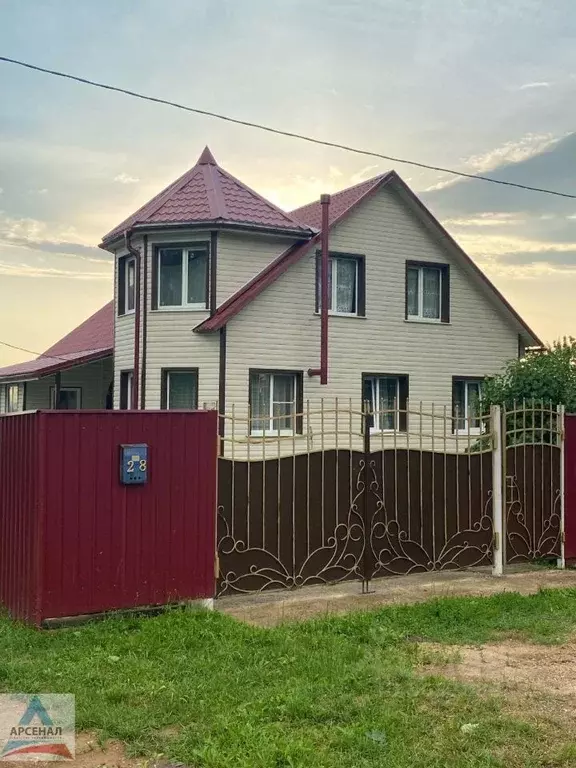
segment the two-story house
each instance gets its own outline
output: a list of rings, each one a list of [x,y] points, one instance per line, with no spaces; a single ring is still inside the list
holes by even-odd
[[[221,412],[234,411],[236,420],[251,418],[245,429],[253,435],[298,433],[306,428],[303,417],[307,401],[315,405],[323,398],[359,404],[368,399],[380,413],[373,429],[402,429],[402,411],[408,399],[466,412],[478,393],[480,382],[539,339],[394,170],[332,195],[328,207],[329,282],[328,383],[322,384],[318,375],[321,336],[320,265],[322,206],[318,201],[287,214],[222,169],[206,147],[195,166],[105,236],[101,244],[115,259],[113,403],[115,408],[194,408],[218,403]],[[0,371],[0,383],[6,380],[6,369]]]

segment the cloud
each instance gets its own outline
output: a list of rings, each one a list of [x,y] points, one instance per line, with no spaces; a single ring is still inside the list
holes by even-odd
[[[379,165],[370,165],[365,167],[351,176],[350,177],[350,183],[353,185],[360,183],[366,179],[370,178],[370,175],[376,175],[371,173],[374,170],[378,169]]]
[[[78,280],[101,280],[110,281],[110,272],[86,272],[39,267],[23,263],[17,264],[10,264],[6,262],[0,261],[0,275],[16,277],[45,278],[62,278]]]
[[[555,190],[569,194],[576,194],[576,132],[559,138],[533,135],[508,144],[472,159],[476,164],[478,172],[486,167],[492,169],[481,172],[489,178]],[[470,179],[459,179],[454,183],[439,189],[423,192],[423,198],[441,218],[468,218],[489,212],[524,214],[540,218],[548,213],[561,218],[574,214],[576,200]],[[559,229],[558,222],[551,221],[551,225]],[[564,218],[563,225],[565,229],[570,223]],[[499,165],[494,165],[498,157],[501,161]]]
[[[546,81],[537,81],[535,82],[529,82],[524,84],[519,87],[519,90],[525,90],[543,88],[549,88],[551,85],[551,83]]]
[[[488,227],[512,226],[524,223],[525,219],[523,217],[508,213],[498,212],[485,212],[479,213],[476,217],[470,218],[460,218],[448,219],[444,221],[445,226],[455,228]]]
[[[501,254],[500,259],[502,263],[513,265],[528,265],[545,264],[559,268],[567,268],[576,271],[576,245],[573,248],[565,250],[559,250],[548,248],[538,251],[517,251]]]
[[[78,234],[72,229],[65,229],[51,228],[44,222],[30,218],[14,218],[3,215],[0,210],[0,244],[11,247],[28,249],[58,255],[77,258],[94,263],[103,263],[110,262],[111,257],[99,249],[84,243],[80,243],[70,239]]]
[[[465,160],[465,166],[479,173],[483,173],[496,168],[504,164],[520,162],[540,153],[559,140],[551,134],[537,134],[529,133],[518,139],[508,142],[485,153],[471,156]]]
[[[124,172],[114,177],[113,181],[122,184],[132,184],[137,183],[141,180],[139,178],[133,177]]]

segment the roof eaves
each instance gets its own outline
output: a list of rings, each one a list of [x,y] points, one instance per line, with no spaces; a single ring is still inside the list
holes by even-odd
[[[40,367],[27,373],[15,373],[4,376],[0,373],[0,383],[10,383],[31,381],[39,379],[57,372],[67,370],[70,368],[96,361],[113,355],[113,348],[104,348],[84,355],[65,360],[48,363],[44,367]],[[29,364],[36,361],[29,361]]]

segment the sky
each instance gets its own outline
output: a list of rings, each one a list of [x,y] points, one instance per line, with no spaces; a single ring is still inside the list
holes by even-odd
[[[572,0],[355,0],[101,0],[0,0],[0,54],[208,110],[420,162],[576,194],[576,129],[573,106],[576,100],[576,7]],[[533,328],[545,341],[576,333],[576,201],[451,176],[312,145],[85,86],[0,62],[0,340],[36,352],[41,352],[112,298],[112,262],[97,246],[104,234],[193,164],[207,143],[221,166],[287,210],[394,167]],[[27,360],[32,355],[0,344],[0,366]]]

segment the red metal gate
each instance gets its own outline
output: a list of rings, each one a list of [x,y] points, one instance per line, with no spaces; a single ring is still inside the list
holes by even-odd
[[[0,416],[0,600],[12,615],[39,623],[46,619],[214,596],[217,423],[217,412],[87,411],[41,411]],[[149,478],[145,485],[127,486],[120,483],[120,444],[148,444]]]

